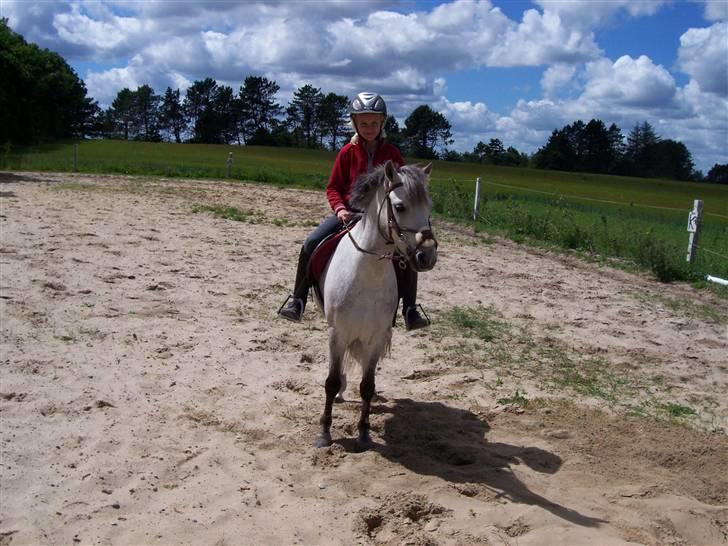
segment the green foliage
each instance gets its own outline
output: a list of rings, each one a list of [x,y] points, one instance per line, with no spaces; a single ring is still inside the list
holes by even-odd
[[[719,164],[715,163],[709,171],[705,181],[709,183],[722,184],[728,184],[728,164]]]
[[[436,158],[438,149],[452,143],[451,134],[451,125],[441,113],[434,111],[429,105],[420,105],[405,119],[405,128],[403,132],[405,147],[408,153],[418,158],[429,159]]]
[[[522,408],[526,408],[529,404],[529,400],[526,398],[525,393],[521,393],[519,389],[516,389],[515,393],[511,396],[498,399],[497,402],[502,405],[506,405],[517,406]]]
[[[458,334],[464,337],[474,337],[486,342],[490,342],[502,336],[508,329],[508,324],[500,320],[493,318],[495,313],[492,309],[484,308],[474,308],[454,307],[439,317],[436,326],[437,333],[444,333],[444,331]]]
[[[476,230],[486,228],[521,242],[528,241],[583,252],[598,259],[619,258],[622,264],[650,271],[661,281],[700,281],[707,273],[724,277],[728,274],[728,262],[720,256],[728,256],[728,219],[721,216],[706,216],[701,237],[701,245],[712,252],[698,252],[698,259],[690,265],[685,259],[687,240],[685,221],[691,200],[685,199],[685,212],[671,211],[606,203],[581,202],[577,199],[561,199],[525,193],[490,193],[486,192],[481,201],[480,215],[474,226]],[[454,181],[447,183],[433,184],[431,188],[435,211],[448,217],[470,222],[474,190],[460,183]],[[718,209],[727,203],[728,192],[717,192],[710,197]],[[618,185],[620,179],[612,178]]]
[[[242,211],[234,207],[219,205],[195,205],[192,209],[194,213],[203,212],[209,212],[218,217],[235,221],[251,223],[251,219],[254,215],[254,213],[250,211]]]
[[[683,417],[687,416],[696,415],[697,413],[693,408],[676,403],[668,403],[662,406],[663,410],[673,417]]]
[[[60,55],[26,42],[23,37],[8,28],[7,19],[0,18],[0,72],[2,80],[0,87],[0,143],[27,144],[71,137],[89,112],[91,104],[86,101],[86,89],[84,84]]]

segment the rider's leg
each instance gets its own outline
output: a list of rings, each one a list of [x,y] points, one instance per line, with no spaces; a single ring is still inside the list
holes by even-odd
[[[286,319],[298,322],[300,321],[304,313],[310,285],[310,281],[308,277],[308,270],[310,259],[315,249],[321,241],[338,230],[342,225],[336,216],[330,216],[323,221],[305,240],[300,251],[293,294],[291,296],[287,305],[279,310],[279,315]]]
[[[398,269],[397,276],[399,294],[402,299],[403,305],[403,315],[405,322],[406,330],[413,330],[426,327],[430,324],[429,320],[422,316],[416,306],[418,273],[408,263],[405,269],[399,269],[399,266],[394,266]]]

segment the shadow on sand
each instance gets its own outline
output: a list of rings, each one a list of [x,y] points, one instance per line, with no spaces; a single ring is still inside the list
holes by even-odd
[[[589,517],[553,502],[531,491],[514,474],[511,467],[523,464],[538,472],[552,474],[558,471],[562,463],[561,457],[537,447],[523,447],[500,443],[487,442],[486,435],[490,429],[489,424],[470,411],[450,407],[438,402],[420,402],[407,399],[398,399],[387,405],[377,404],[372,408],[372,414],[391,414],[384,424],[383,436],[385,444],[376,444],[371,448],[386,458],[418,474],[436,476],[451,483],[480,484],[492,491],[496,497],[506,498],[514,502],[539,506],[559,517],[578,525],[590,527],[598,526],[606,520]],[[348,451],[356,451],[356,445],[353,439],[341,439],[334,442],[340,444]]]
[[[41,181],[37,178],[39,177],[28,176],[22,173],[18,173],[5,171],[0,171],[0,184],[17,183],[37,183]]]

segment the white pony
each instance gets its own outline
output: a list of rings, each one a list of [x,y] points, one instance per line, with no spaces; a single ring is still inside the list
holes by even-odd
[[[398,308],[398,290],[394,267],[404,266],[407,262],[418,271],[429,271],[437,262],[437,243],[432,232],[430,222],[431,202],[426,189],[432,165],[424,167],[409,165],[399,169],[389,161],[370,173],[359,177],[355,182],[351,198],[351,207],[363,211],[359,221],[340,242],[319,280],[319,289],[324,301],[317,300],[329,325],[329,372],[325,383],[326,401],[321,423],[321,432],[314,443],[317,448],[331,445],[332,408],[335,397],[346,388],[345,364],[359,363],[362,370],[360,389],[362,403],[357,442],[362,450],[371,446],[369,417],[371,402],[375,389],[375,375],[378,362],[390,349],[393,319]]]

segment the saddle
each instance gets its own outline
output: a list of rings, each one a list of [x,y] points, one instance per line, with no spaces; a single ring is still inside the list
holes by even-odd
[[[312,287],[314,288],[318,300],[323,304],[323,294],[320,289],[319,281],[329,261],[341,240],[348,232],[343,226],[339,231],[328,236],[315,248],[310,260],[308,268],[308,278]]]

